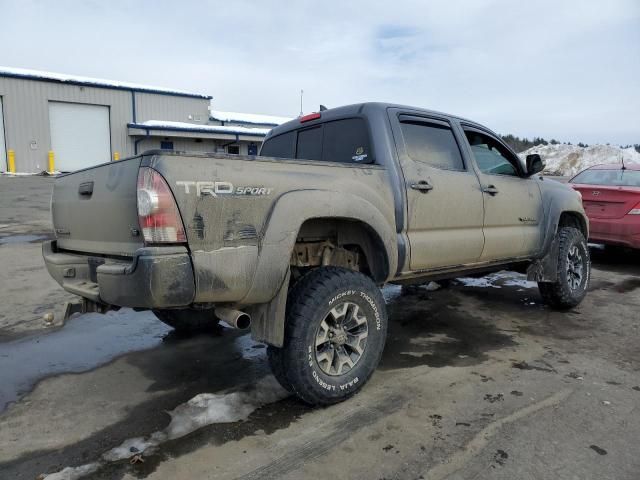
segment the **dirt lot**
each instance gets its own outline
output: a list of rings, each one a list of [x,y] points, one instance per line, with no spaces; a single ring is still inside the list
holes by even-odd
[[[640,255],[592,250],[594,268],[590,294],[577,309],[559,314],[542,305],[536,288],[519,275],[504,273],[481,280],[462,280],[445,289],[385,287],[390,315],[390,334],[382,364],[366,388],[350,401],[329,408],[312,409],[285,395],[268,372],[264,346],[251,341],[247,334],[230,330],[182,339],[148,313],[124,310],[104,316],[88,314],[44,330],[41,316],[68,298],[47,275],[40,256],[40,242],[49,235],[47,191],[52,187],[50,178],[0,178],[0,261],[3,265],[0,314],[0,478],[31,479],[73,466],[54,478],[101,478],[109,479],[226,478],[473,479],[637,479],[640,468],[640,313]]]

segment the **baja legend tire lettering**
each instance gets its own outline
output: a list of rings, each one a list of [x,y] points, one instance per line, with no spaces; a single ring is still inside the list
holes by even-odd
[[[320,379],[315,370],[312,370],[312,375],[318,384],[323,388],[327,390],[330,390],[335,391],[336,387],[325,382],[321,379]]]
[[[341,390],[345,390],[352,387],[356,384],[357,384],[359,380],[358,377],[355,377],[354,379],[349,382],[345,383],[346,384],[339,385],[339,387]]]

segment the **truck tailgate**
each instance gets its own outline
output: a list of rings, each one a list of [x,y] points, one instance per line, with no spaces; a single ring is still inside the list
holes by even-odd
[[[136,157],[126,160],[104,164],[59,177],[54,184],[51,208],[54,228],[59,249],[96,254],[122,256],[130,256],[138,249],[144,246],[138,220],[136,194],[137,178],[141,157]]]

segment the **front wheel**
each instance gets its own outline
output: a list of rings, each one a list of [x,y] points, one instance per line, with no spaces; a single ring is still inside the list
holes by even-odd
[[[313,270],[299,280],[289,294],[285,330],[285,341],[281,350],[271,346],[272,352],[269,356],[275,375],[283,386],[297,395],[304,401],[313,405],[328,405],[347,399],[358,391],[368,380],[379,363],[386,339],[387,319],[385,303],[379,288],[366,275],[338,267],[322,267]]]
[[[562,227],[557,234],[559,243],[557,265],[557,280],[553,282],[539,282],[538,285],[541,295],[547,304],[559,309],[567,309],[577,306],[585,296],[589,285],[591,264],[589,251],[586,240],[580,230],[572,227]]]

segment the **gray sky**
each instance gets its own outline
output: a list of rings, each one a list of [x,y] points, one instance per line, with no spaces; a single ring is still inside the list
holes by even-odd
[[[211,94],[215,109],[290,116],[299,114],[299,89],[305,90],[305,112],[316,110],[321,103],[330,107],[363,101],[386,101],[425,107],[469,117],[501,132],[530,137],[536,135],[572,142],[640,143],[640,0],[592,0],[516,1],[512,0],[424,1],[241,1],[66,1],[0,0],[0,65],[28,68],[171,87]]]

